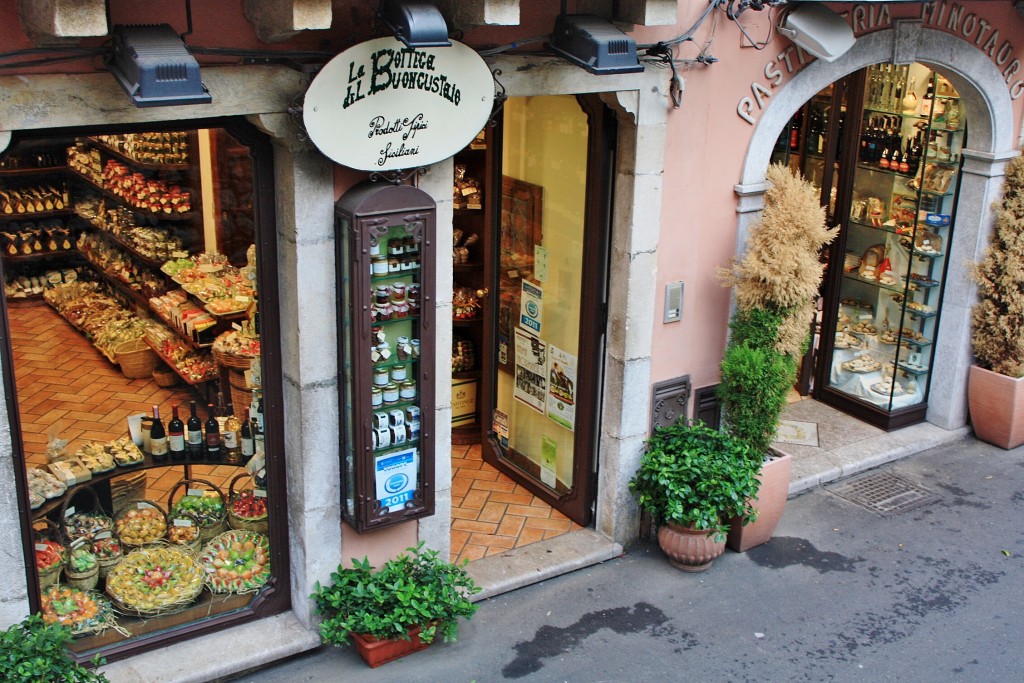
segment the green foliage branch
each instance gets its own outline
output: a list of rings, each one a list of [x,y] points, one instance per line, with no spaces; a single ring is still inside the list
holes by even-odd
[[[341,645],[348,643],[352,632],[384,639],[410,639],[409,630],[416,626],[421,627],[420,637],[423,642],[431,643],[439,633],[447,643],[456,640],[459,618],[470,618],[478,607],[469,600],[469,596],[481,590],[465,570],[466,562],[456,564],[440,559],[437,551],[426,549],[421,542],[375,570],[365,556],[360,562],[353,557],[350,569],[340,566],[331,576],[331,585],[322,586],[317,582],[312,596],[317,613],[323,617],[320,627],[321,638],[327,643]]]

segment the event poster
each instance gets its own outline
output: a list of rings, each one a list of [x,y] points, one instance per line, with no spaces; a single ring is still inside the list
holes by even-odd
[[[546,401],[546,412],[548,417],[558,424],[570,430],[574,430],[575,418],[575,388],[577,364],[576,357],[550,344],[548,350],[549,361],[548,384],[548,393]]]
[[[524,403],[540,413],[544,413],[547,390],[546,370],[547,366],[547,347],[546,343],[516,327],[515,332],[515,379],[514,398]]]

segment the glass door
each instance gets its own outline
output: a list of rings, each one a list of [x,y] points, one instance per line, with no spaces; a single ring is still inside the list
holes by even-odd
[[[491,432],[484,458],[582,526],[590,523],[592,512],[597,414],[600,402],[600,375],[603,344],[608,212],[605,198],[611,195],[607,182],[612,138],[606,129],[603,105],[594,106],[570,96],[512,98],[505,104],[501,155],[502,191],[499,230],[495,246],[497,265],[493,288],[496,312],[492,378]]]

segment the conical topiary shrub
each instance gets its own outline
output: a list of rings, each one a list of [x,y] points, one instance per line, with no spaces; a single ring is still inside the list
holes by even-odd
[[[976,437],[980,439],[1007,449],[1024,444],[1024,157],[1018,156],[1007,164],[1003,186],[1003,198],[995,205],[995,226],[985,257],[973,270],[973,276],[978,285],[979,300],[972,312],[972,345],[977,364],[971,367],[968,384],[968,398],[970,414]]]

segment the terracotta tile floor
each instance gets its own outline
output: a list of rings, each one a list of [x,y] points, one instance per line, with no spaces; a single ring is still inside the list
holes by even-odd
[[[452,497],[451,560],[460,562],[464,559],[472,561],[500,553],[507,550],[564,534],[582,528],[481,459],[481,446],[452,446]]]
[[[181,403],[186,417],[189,400],[207,401],[182,383],[172,388],[161,388],[150,379],[128,379],[87,341],[84,336],[44,303],[33,306],[13,306],[8,309],[17,392],[26,460],[30,465],[46,465],[45,452],[49,433],[54,429],[59,437],[68,440],[68,450],[74,451],[88,440],[109,441],[128,434],[126,418],[131,414],[151,411],[153,405],[158,405],[165,420],[169,419],[172,403]],[[183,466],[147,470],[147,498],[165,503],[172,487],[183,477]],[[227,466],[191,465],[191,476],[205,479],[225,488],[238,469]]]

